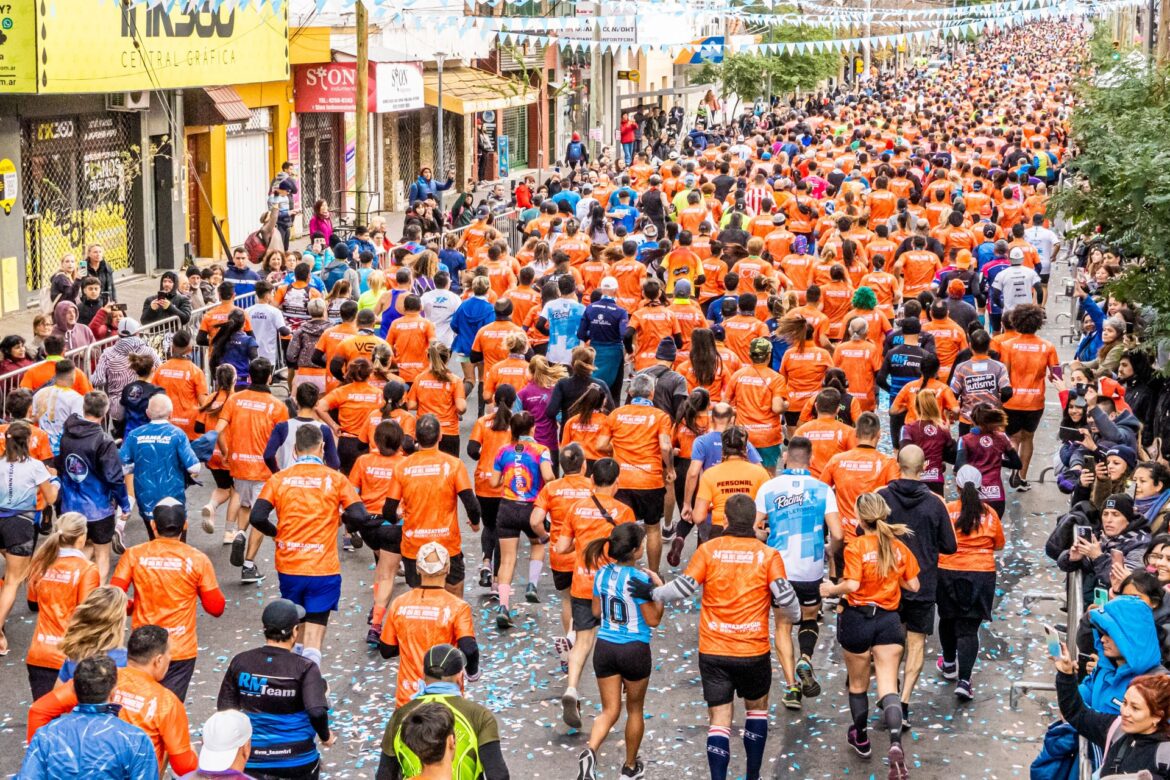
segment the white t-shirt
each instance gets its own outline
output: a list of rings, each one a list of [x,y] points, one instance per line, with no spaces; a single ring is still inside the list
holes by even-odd
[[[24,511],[36,509],[39,486],[50,480],[51,476],[46,467],[41,461],[30,458],[21,462],[10,462],[0,459],[0,510],[10,511]]]
[[[1059,239],[1056,233],[1041,225],[1028,228],[1025,232],[1025,239],[1036,249],[1040,259],[1039,272],[1045,274],[1050,273],[1054,246],[1058,243]]]
[[[259,356],[267,359],[276,365],[276,358],[279,345],[279,331],[286,326],[285,319],[281,310],[269,304],[259,303],[248,308],[246,312],[251,322],[253,334],[257,342]]]
[[[60,449],[60,442],[65,422],[72,414],[83,415],[83,397],[71,388],[63,388],[53,384],[38,390],[34,396],[30,416],[48,436],[53,453],[57,455]]]
[[[998,273],[993,283],[993,288],[1001,291],[1003,298],[1003,310],[1006,311],[1018,305],[1031,304],[1033,300],[1033,287],[1041,281],[1035,270],[1022,266],[1012,266]]]
[[[450,323],[461,301],[459,296],[447,289],[433,289],[421,295],[421,301],[423,316],[434,325],[437,339],[447,346],[451,346],[455,336]]]

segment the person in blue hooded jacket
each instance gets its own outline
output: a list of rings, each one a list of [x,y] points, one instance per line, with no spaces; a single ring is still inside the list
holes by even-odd
[[[433,196],[436,202],[442,202],[439,193],[450,189],[453,185],[453,177],[449,175],[445,183],[439,183],[433,179],[432,172],[429,167],[422,167],[417,178],[411,185],[408,192],[408,202],[412,205]]]
[[[485,275],[473,277],[471,288],[471,296],[461,302],[452,317],[450,325],[455,336],[451,346],[452,352],[462,363],[465,391],[469,394],[477,382],[476,365],[482,371],[482,364],[476,364],[471,360],[472,346],[479,329],[495,321],[496,317],[493,303],[488,298],[490,290],[490,279]]]
[[[170,422],[174,404],[168,396],[160,394],[152,397],[147,406],[148,423],[133,430],[124,439],[120,452],[126,475],[132,475],[135,499],[147,530],[148,538],[154,538],[151,522],[155,506],[164,498],[169,497],[185,505],[187,478],[197,476],[202,466],[184,432]]]
[[[1088,618],[1092,624],[1097,661],[1093,672],[1080,683],[1079,690],[1086,706],[1095,710],[1116,715],[1120,713],[1120,705],[1131,680],[1136,676],[1161,671],[1160,646],[1151,608],[1136,596],[1119,596],[1109,601],[1102,608],[1090,610]]]

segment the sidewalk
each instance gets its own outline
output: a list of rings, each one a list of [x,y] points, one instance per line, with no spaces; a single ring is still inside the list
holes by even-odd
[[[164,271],[159,271],[151,275],[136,274],[117,278],[115,284],[119,302],[127,304],[129,317],[136,319],[140,316],[143,303],[146,299],[157,292],[159,287],[159,278]],[[33,321],[40,312],[39,307],[34,304],[30,307],[5,315],[0,330],[0,336],[14,334],[28,338],[32,336]]]

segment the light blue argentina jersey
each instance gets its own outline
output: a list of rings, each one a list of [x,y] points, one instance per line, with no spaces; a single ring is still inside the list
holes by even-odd
[[[581,318],[585,311],[585,306],[577,301],[562,298],[551,301],[545,305],[540,315],[549,323],[549,340],[547,350],[547,359],[554,364],[570,364],[572,351],[579,343],[577,333]]]
[[[762,485],[756,496],[757,512],[767,515],[768,533],[767,544],[781,554],[789,581],[810,582],[822,579],[824,575],[824,516],[838,511],[835,495],[832,489],[805,470],[786,469],[781,474]]]
[[[639,606],[646,600],[633,598],[629,593],[628,585],[632,578],[650,584],[649,575],[633,567],[611,563],[600,569],[594,579],[593,595],[600,600],[602,611],[598,638],[614,643],[650,642],[652,630],[643,617]]]

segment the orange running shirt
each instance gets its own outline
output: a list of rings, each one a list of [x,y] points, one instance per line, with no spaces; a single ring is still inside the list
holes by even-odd
[[[671,438],[672,424],[668,415],[650,404],[632,403],[617,408],[608,416],[611,432],[612,456],[620,465],[619,486],[625,489],[654,489],[664,487],[662,452],[660,446],[660,437]]]
[[[868,445],[859,445],[852,449],[832,457],[823,470],[820,479],[835,491],[841,519],[847,538],[856,534],[857,515],[856,510],[856,500],[862,493],[873,492],[901,476],[896,460]]]
[[[492,498],[501,498],[505,492],[503,486],[493,487],[491,483],[494,461],[500,449],[511,442],[511,435],[509,427],[499,431],[491,429],[495,418],[495,414],[490,414],[476,419],[468,440],[480,443],[481,452],[474,470],[474,491],[477,496]]]
[[[549,522],[550,568],[561,572],[572,572],[575,567],[575,553],[556,553],[555,548],[558,539],[566,532],[568,520],[568,511],[576,502],[588,499],[593,492],[592,480],[582,475],[569,475],[546,484],[539,493],[534,505],[545,512]]]
[[[902,267],[903,289],[903,298],[908,299],[929,288],[934,277],[941,266],[938,256],[928,250],[911,250],[903,254],[900,259]]]
[[[157,368],[153,377],[153,383],[162,388],[173,404],[173,411],[169,421],[180,428],[191,439],[196,438],[195,423],[199,417],[200,399],[208,393],[208,386],[204,372],[191,361],[185,358],[172,358]]]
[[[510,384],[517,392],[528,383],[528,361],[521,357],[509,357],[495,364],[490,370],[485,371],[483,383],[483,390],[485,398],[492,399],[497,388],[502,384]]]
[[[685,280],[689,282],[694,290],[696,279],[703,274],[702,262],[697,254],[689,248],[680,246],[671,251],[667,256],[665,264],[666,278],[666,289],[668,294],[673,291],[675,283],[680,280]]]
[[[785,384],[781,375],[767,366],[754,364],[742,368],[732,376],[728,401],[736,410],[736,422],[747,429],[750,443],[758,448],[779,445],[782,439],[782,433],[780,425],[781,415],[772,410],[773,401],[785,393]]]
[[[82,602],[89,593],[100,585],[100,579],[96,565],[88,560],[80,550],[64,548],[42,577],[27,584],[27,600],[38,605],[36,624],[26,657],[27,665],[58,669],[65,662],[65,656],[58,649],[66,628],[76,606]]]
[[[453,375],[446,381],[441,380],[428,369],[417,376],[408,393],[407,400],[417,405],[416,414],[420,417],[425,414],[433,414],[440,420],[442,435],[458,435],[460,416],[456,407],[457,400],[465,400],[463,381]]]
[[[723,324],[725,335],[726,345],[743,364],[750,364],[750,344],[753,339],[760,337],[767,337],[769,333],[767,326],[753,315],[738,314],[725,320]]]
[[[359,438],[367,428],[371,414],[379,411],[383,404],[382,393],[368,382],[357,382],[342,385],[326,394],[324,400],[329,410],[337,410],[339,426],[344,434]]]
[[[996,572],[995,552],[1005,547],[1005,534],[999,517],[994,509],[984,503],[982,516],[978,525],[969,535],[961,534],[956,527],[957,552],[949,555],[943,554],[939,556],[938,568],[957,571]],[[961,512],[961,501],[955,500],[946,504],[952,527],[957,523]]]
[[[353,361],[363,358],[373,363],[373,353],[378,346],[388,342],[370,332],[359,332],[349,337],[338,346],[333,356],[341,358],[344,364],[342,371],[343,376]],[[321,334],[323,339],[325,334]]]
[[[1004,409],[1032,411],[1044,409],[1046,373],[1060,364],[1055,347],[1049,342],[1033,334],[1027,335],[1022,334],[1003,344],[1000,359],[1007,369],[1014,395],[1004,404]]]
[[[452,557],[461,553],[461,537],[458,521],[458,494],[473,487],[461,461],[434,448],[420,450],[409,456],[396,470],[388,498],[400,500],[404,523],[401,551],[404,558],[414,559],[422,545],[430,541],[442,543]]]
[[[355,322],[349,322],[339,324],[326,329],[319,338],[315,346],[315,350],[320,350],[324,356],[325,369],[329,367],[333,358],[336,354],[342,343],[358,333]],[[326,369],[325,373],[327,391],[332,389],[340,384]]]
[[[484,371],[490,371],[495,364],[507,358],[510,354],[507,345],[508,338],[515,333],[524,334],[524,329],[509,320],[494,322],[484,326],[477,332],[472,347],[472,351],[480,353],[483,357]]]
[[[361,501],[352,484],[338,472],[318,462],[307,460],[299,462],[277,473],[264,485],[259,498],[273,505],[277,521],[275,567],[279,573],[306,576],[324,576],[341,574],[337,546],[337,530],[342,510]]]
[[[771,595],[770,585],[774,580],[787,577],[780,553],[754,538],[728,536],[724,535],[700,545],[693,554],[684,573],[703,586],[699,627],[699,653],[704,654],[737,657],[753,657],[770,654]]]
[[[875,377],[882,364],[882,354],[880,348],[870,341],[845,341],[838,345],[833,354],[833,364],[844,371],[848,382],[849,394],[860,403],[863,410],[872,411],[876,408]]]
[[[595,493],[592,497],[581,499],[571,504],[566,511],[566,518],[563,528],[563,537],[573,540],[574,546],[574,566],[570,594],[572,598],[592,599],[594,575],[597,571],[586,566],[584,552],[587,545],[594,540],[608,537],[614,525],[636,522],[632,509],[611,496]],[[598,569],[610,561],[604,556],[598,562]],[[608,515],[608,521],[593,499],[594,497]]]
[[[648,305],[640,308],[630,316],[628,327],[636,332],[634,360],[635,372],[654,364],[657,347],[663,338],[669,338],[677,335],[681,336],[681,330],[673,312],[667,307],[659,305]]]
[[[587,423],[582,421],[581,415],[574,415],[565,422],[560,442],[561,449],[572,443],[577,443],[581,445],[588,461],[594,461],[606,457],[606,453],[600,452],[596,446],[598,438],[602,436],[610,436],[611,431],[609,418],[602,411],[595,411]]]
[[[359,494],[368,513],[381,516],[393,479],[395,470],[407,457],[400,451],[390,456],[385,456],[374,450],[358,457],[348,477],[350,482]]]
[[[901,600],[901,581],[907,581],[917,576],[919,572],[918,562],[908,547],[898,539],[892,541],[895,551],[896,569],[883,578],[879,573],[878,562],[878,537],[873,534],[864,534],[849,541],[844,552],[845,567],[842,575],[844,579],[860,582],[859,590],[845,595],[847,602],[853,606],[876,606],[887,611],[897,610]]]
[[[208,341],[213,341],[216,334],[221,326],[226,323],[231,312],[238,307],[231,301],[222,301],[205,312],[199,326],[200,331],[206,333]],[[244,331],[252,333],[252,325],[249,317],[245,311]]]
[[[423,660],[429,649],[439,644],[457,645],[459,638],[475,637],[471,609],[466,602],[442,588],[418,587],[392,600],[385,617],[380,638],[382,642],[399,648],[399,664],[395,698],[396,706],[401,707],[418,693],[418,684],[424,677]]]
[[[821,388],[825,373],[832,365],[831,355],[825,349],[806,343],[803,349],[792,347],[785,352],[781,361],[780,374],[786,378],[789,403],[788,412],[799,412]]]
[[[170,653],[175,660],[195,658],[198,652],[196,632],[197,613],[196,606],[199,602],[199,594],[216,590],[218,586],[213,565],[205,554],[180,540],[159,537],[145,543],[131,547],[121,556],[114,571],[111,582],[125,589],[133,585],[132,629],[147,625],[157,625],[167,629],[170,636]]]
[[[709,503],[712,526],[726,526],[725,508],[728,500],[734,495],[745,494],[754,500],[759,488],[772,477],[762,466],[750,463],[741,457],[722,461],[701,473],[696,498],[706,499]]]
[[[391,324],[387,336],[387,342],[391,346],[399,374],[406,383],[410,383],[428,366],[427,349],[435,337],[435,329],[433,324],[416,313],[409,313],[397,319]]]
[[[941,320],[929,319],[922,323],[921,332],[932,334],[935,344],[935,351],[940,363],[940,376],[948,376],[958,354],[968,347],[968,341],[965,331],[954,321],[948,317]]]
[[[109,701],[120,706],[119,718],[142,729],[151,740],[157,757],[160,777],[167,776],[166,768],[170,757],[189,753],[194,756],[190,741],[190,728],[187,713],[184,706],[173,693],[151,677],[145,671],[128,667],[118,669],[116,686]]]
[[[856,437],[854,429],[834,418],[817,418],[799,426],[794,435],[807,437],[812,444],[812,455],[809,469],[813,477],[820,479],[825,466],[833,456],[848,451],[856,446]]]
[[[264,462],[263,455],[272,431],[278,423],[289,420],[287,407],[270,393],[248,389],[236,393],[229,398],[219,413],[219,422],[227,424],[221,436],[228,452],[228,468],[234,480],[265,481],[272,475]]]

